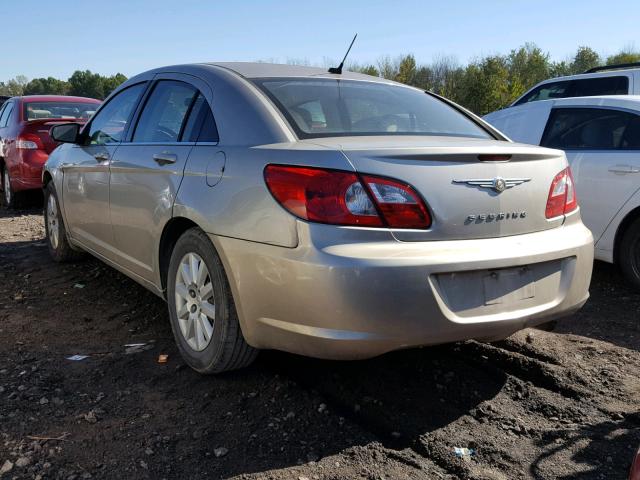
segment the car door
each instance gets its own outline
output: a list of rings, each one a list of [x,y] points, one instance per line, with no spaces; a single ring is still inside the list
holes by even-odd
[[[143,279],[159,284],[157,253],[163,227],[171,217],[174,200],[181,182],[186,161],[195,143],[190,136],[188,121],[201,92],[210,88],[198,79],[188,75],[166,73],[157,75],[151,88],[138,114],[135,129],[130,133],[128,141],[121,144],[111,164],[110,197],[110,210],[115,242],[119,257],[118,262]]]
[[[109,259],[115,259],[112,229],[109,214],[109,168],[111,160],[126,132],[136,107],[147,85],[143,82],[130,86],[113,96],[96,114],[83,131],[81,144],[71,146],[61,167],[64,173],[62,194],[68,231],[71,236],[85,247]]]
[[[552,110],[540,145],[565,150],[573,172],[583,220],[585,224],[592,232],[597,243],[609,223],[624,204],[640,187],[640,115],[631,111],[601,107],[556,107]]]

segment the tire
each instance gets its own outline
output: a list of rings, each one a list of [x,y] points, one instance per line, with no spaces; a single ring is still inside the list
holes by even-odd
[[[76,261],[82,258],[83,253],[72,248],[68,240],[65,225],[60,211],[58,199],[53,182],[49,182],[44,189],[44,219],[47,243],[50,254],[54,261],[62,263]]]
[[[256,358],[258,351],[246,343],[241,331],[232,295],[227,277],[217,252],[206,234],[198,228],[190,228],[179,238],[172,252],[169,266],[167,282],[167,296],[169,313],[172,330],[179,350],[186,363],[195,370],[204,374],[214,374],[243,368],[251,364]],[[203,264],[206,270],[202,270]]]
[[[17,209],[20,205],[20,201],[22,196],[20,192],[15,192],[11,186],[10,175],[8,168],[7,169],[6,164],[2,169],[2,187],[3,191],[2,198],[2,203],[6,208],[13,209]]]
[[[627,279],[635,288],[640,290],[640,218],[638,218],[628,227],[624,234],[620,243],[617,261],[622,272]]]

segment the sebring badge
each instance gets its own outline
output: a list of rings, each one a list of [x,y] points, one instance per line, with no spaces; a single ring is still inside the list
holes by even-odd
[[[501,177],[496,177],[492,179],[475,179],[457,180],[453,180],[453,183],[460,184],[464,184],[475,187],[491,189],[498,193],[500,193],[506,190],[530,181],[530,178],[511,178],[505,179]]]

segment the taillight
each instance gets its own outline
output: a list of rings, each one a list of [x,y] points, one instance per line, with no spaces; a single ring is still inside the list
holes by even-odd
[[[571,169],[568,167],[555,176],[550,187],[545,214],[548,219],[557,217],[571,212],[577,209],[578,205],[574,181],[572,176]]]
[[[25,134],[17,138],[15,148],[20,149],[32,150],[35,149],[42,149],[43,147],[42,142],[39,136],[32,134]]]
[[[309,221],[339,225],[421,229],[429,228],[431,219],[427,209],[420,197],[408,184],[377,176],[366,175],[361,177],[351,172],[299,166],[270,165],[265,168],[265,181],[274,198],[286,209],[295,216]]]

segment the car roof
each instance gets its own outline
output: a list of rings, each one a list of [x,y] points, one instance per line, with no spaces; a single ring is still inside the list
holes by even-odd
[[[580,79],[584,79],[615,76],[620,76],[626,74],[635,72],[640,71],[640,68],[636,67],[629,67],[631,68],[617,69],[607,70],[589,73],[582,73],[550,78],[539,82],[533,87],[540,85],[548,83],[571,80]]]
[[[26,95],[28,96],[15,97],[25,102],[90,102],[101,103],[101,101],[93,98],[85,97],[70,96],[58,95]]]
[[[573,105],[588,106],[610,106],[625,107],[640,110],[640,95],[612,95],[610,96],[598,96],[572,97],[546,100],[535,102],[531,102],[525,105],[550,101],[556,106],[560,105],[567,106]]]
[[[211,62],[204,64],[228,69],[246,78],[267,78],[290,77],[306,77],[323,78],[342,79],[361,80],[388,84],[403,85],[396,82],[382,78],[344,70],[342,74],[332,74],[325,68],[295,65],[255,62]]]

